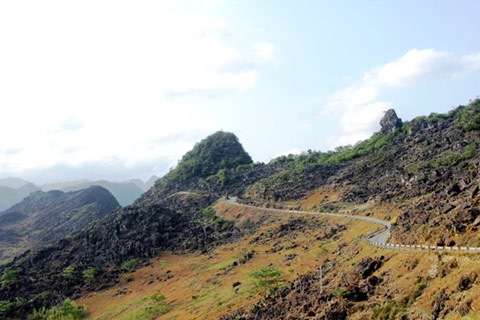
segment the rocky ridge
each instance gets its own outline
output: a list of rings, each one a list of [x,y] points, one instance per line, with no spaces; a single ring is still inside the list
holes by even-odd
[[[83,229],[92,221],[103,218],[107,213],[111,212],[119,207],[118,201],[105,189],[97,186],[74,192],[65,193],[61,191],[52,191],[46,192],[38,191],[32,194],[19,203],[0,213],[0,228],[2,236],[0,240],[0,259],[5,260],[11,260],[14,256],[31,249],[38,249],[54,243],[72,233]]]
[[[467,106],[462,106],[445,115],[434,114],[403,123],[395,119],[395,128],[374,134],[371,138],[356,145],[343,147],[333,152],[307,152],[299,156],[280,157],[267,164],[254,164],[244,155],[236,138],[222,132],[199,143],[172,172],[162,178],[134,204],[108,215],[100,221],[44,250],[23,255],[6,267],[16,270],[19,280],[17,285],[0,288],[0,300],[13,300],[20,295],[33,302],[28,307],[52,306],[66,297],[76,297],[92,288],[81,277],[82,271],[93,267],[97,272],[96,289],[100,290],[116,283],[122,264],[133,259],[142,265],[165,250],[205,253],[218,245],[234,241],[244,232],[227,221],[216,217],[211,207],[221,196],[234,195],[243,198],[245,202],[268,206],[301,206],[301,201],[312,195],[317,189],[330,188],[339,196],[318,201],[310,209],[338,211],[364,206],[387,205],[398,207],[400,211],[392,229],[394,240],[405,243],[451,244],[453,239],[477,246],[479,239],[475,232],[478,225],[479,178],[476,173],[480,122],[480,101],[476,100]],[[342,288],[341,279],[335,279],[343,290],[337,293],[349,301],[368,298],[375,281],[361,275],[353,288]],[[309,312],[287,315],[296,318],[319,317],[344,318],[347,305],[332,305],[331,314],[324,313],[318,308],[306,308]],[[287,296],[295,296],[291,290],[274,294],[268,308],[258,306],[256,316],[279,307]],[[67,267],[75,268],[76,277],[67,279],[62,275]],[[15,305],[10,312],[19,316],[23,310]],[[220,154],[235,155],[227,161],[222,161]],[[324,298],[326,303],[334,300],[330,292]],[[387,212],[383,217],[391,219],[393,213]],[[236,150],[224,152],[230,144]],[[239,319],[248,315],[247,311],[238,315]],[[369,265],[368,261],[361,261],[360,265]],[[296,301],[291,306],[302,307]],[[278,315],[287,316],[279,310]]]

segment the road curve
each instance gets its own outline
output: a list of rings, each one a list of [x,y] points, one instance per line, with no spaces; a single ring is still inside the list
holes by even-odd
[[[239,203],[238,202],[236,197],[228,197],[225,202],[231,205],[246,207],[266,211],[282,212],[287,213],[301,214],[318,215],[348,218],[366,221],[380,226],[378,229],[366,235],[365,238],[366,242],[377,247],[398,250],[422,250],[445,251],[455,252],[460,251],[475,252],[480,253],[480,247],[450,247],[426,245],[415,245],[395,244],[387,242],[391,233],[391,223],[382,220],[369,217],[341,214],[320,212],[304,211],[279,209],[258,207]]]
[[[239,206],[248,207],[261,210],[290,213],[300,214],[319,215],[337,217],[349,218],[353,219],[366,221],[380,226],[380,228],[366,235],[366,240],[370,242],[381,242],[385,243],[390,236],[391,224],[388,222],[382,220],[369,217],[351,215],[345,214],[341,214],[321,212],[291,210],[257,207],[238,203],[236,197],[230,197],[225,201],[230,204]]]

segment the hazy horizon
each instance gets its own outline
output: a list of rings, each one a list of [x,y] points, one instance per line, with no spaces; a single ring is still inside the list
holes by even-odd
[[[384,111],[392,107],[404,121],[433,112],[443,113],[480,95],[480,42],[476,41],[480,23],[476,15],[480,8],[480,2],[472,0],[456,2],[444,0],[408,1],[287,1],[183,0],[120,2],[111,0],[71,2],[57,0],[0,2],[0,104],[3,110],[0,125],[0,178],[17,177],[41,184],[82,179],[120,181],[138,178],[146,181],[153,175],[160,177],[167,173],[196,142],[219,130],[234,132],[255,162],[267,162],[279,155],[310,150],[326,151],[366,139],[379,129],[379,121]]]

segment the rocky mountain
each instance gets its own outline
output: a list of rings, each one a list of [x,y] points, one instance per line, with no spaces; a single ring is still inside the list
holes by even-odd
[[[13,286],[0,288],[0,300],[5,300],[14,295],[31,301],[28,306],[14,307],[10,312],[20,317],[26,309],[55,305],[67,296],[77,297],[91,286],[83,281],[82,272],[92,267],[96,273],[96,284],[101,287],[110,286],[116,283],[124,265],[133,260],[140,264],[158,255],[163,250],[196,251],[205,252],[215,245],[235,240],[238,234],[232,223],[217,217],[209,207],[220,195],[222,182],[226,181],[224,175],[212,176],[206,180],[199,181],[215,170],[232,172],[232,179],[237,181],[249,179],[251,159],[233,134],[220,132],[208,137],[196,145],[193,150],[186,155],[175,169],[158,181],[154,187],[140,197],[133,205],[117,210],[67,238],[62,239],[53,246],[37,251],[30,251],[17,258],[5,268],[18,270],[18,280]],[[61,275],[68,268],[73,268],[76,276],[66,278]],[[246,164],[246,169],[237,173],[237,168]],[[198,185],[194,190],[187,187]],[[207,169],[202,168],[203,163]]]
[[[108,190],[97,186],[73,192],[52,191],[46,192],[38,191],[31,194],[22,201],[8,209],[0,213],[0,260],[5,261],[11,260],[15,255],[19,255],[27,250],[36,250],[60,240],[73,232],[87,227],[91,222],[101,218],[119,207],[118,203]]]
[[[216,248],[233,248],[237,242],[249,248],[262,249],[266,256],[275,254],[269,265],[278,265],[293,274],[309,260],[316,270],[321,259],[329,273],[325,283],[326,291],[318,291],[318,272],[309,271],[300,278],[296,276],[280,290],[235,311],[230,309],[237,305],[233,296],[223,313],[224,319],[275,319],[282,318],[369,319],[418,318],[421,311],[414,305],[417,299],[430,290],[429,297],[425,296],[431,318],[438,318],[456,310],[446,308],[445,288],[441,292],[441,276],[448,278],[458,275],[456,264],[437,253],[415,255],[415,259],[386,251],[384,255],[361,241],[367,231],[359,222],[326,223],[296,219],[280,222],[282,218],[266,218],[257,213],[244,217],[249,209],[234,211],[219,200],[226,196],[237,196],[240,202],[258,207],[282,208],[372,216],[393,222],[391,243],[480,246],[478,231],[480,224],[479,160],[480,122],[480,100],[461,106],[445,114],[433,114],[402,122],[394,110],[388,110],[380,123],[380,130],[369,139],[328,152],[309,151],[297,156],[282,156],[266,164],[254,164],[234,134],[220,131],[201,141],[181,159],[176,168],[160,179],[131,205],[109,214],[94,223],[47,248],[26,253],[2,268],[3,275],[14,272],[16,281],[0,288],[0,300],[9,306],[3,315],[22,318],[34,308],[49,307],[59,303],[67,297],[78,298],[91,291],[100,292],[120,283],[121,274],[133,266],[149,266],[167,250],[186,258],[193,251],[209,260],[220,254]],[[453,294],[458,293],[458,305],[466,306],[458,313],[467,314],[475,302],[465,291],[476,285],[477,271],[473,270],[451,289]],[[222,266],[205,281],[214,289],[223,285],[220,279],[234,268],[238,276],[248,259],[254,261],[256,253],[241,253],[240,258]],[[401,270],[412,283],[404,281],[415,288],[399,298],[394,295],[404,291],[399,282],[398,263],[404,266]],[[429,270],[432,263],[421,259],[434,259],[438,269]],[[94,279],[84,277],[88,270],[95,271]],[[198,296],[187,297],[190,304],[195,304]],[[297,255],[303,257],[303,264],[294,259]],[[380,283],[391,284],[378,290]],[[210,268],[197,270],[197,276]],[[296,242],[307,236],[302,245]],[[242,297],[254,300],[252,295]],[[323,225],[329,228],[314,229]]]
[[[479,159],[480,100],[476,100],[467,106],[461,106],[446,114],[432,114],[427,117],[422,116],[398,126],[402,122],[394,119],[395,130],[376,133],[369,139],[352,146],[341,147],[337,152],[312,152],[293,157],[283,157],[273,160],[289,167],[285,170],[261,180],[250,187],[246,194],[251,201],[260,203],[299,199],[319,187],[328,186],[341,193],[339,207],[335,208],[322,208],[318,205],[317,210],[337,210],[367,203],[380,204],[389,203],[393,205],[400,203],[398,220],[393,230],[394,239],[407,244],[420,242],[435,245],[453,245],[458,242],[459,235],[463,235],[462,245],[479,246],[480,242],[475,233],[476,228],[480,225],[479,212],[479,189],[480,179],[478,175]],[[420,232],[421,228],[428,228],[428,236]],[[392,117],[388,111],[384,117]],[[383,119],[382,123],[389,122]]]
[[[40,188],[30,183],[26,183],[28,184],[24,184],[17,188],[15,188],[4,186],[0,186],[0,211],[7,209],[19,202],[33,192],[40,191]],[[9,184],[13,186],[17,186],[17,184]]]

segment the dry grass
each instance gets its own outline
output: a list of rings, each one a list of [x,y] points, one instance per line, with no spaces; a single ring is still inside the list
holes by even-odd
[[[207,255],[193,254],[181,255],[165,252],[149,266],[123,276],[121,282],[114,288],[100,292],[92,293],[77,302],[88,307],[89,319],[109,319],[113,314],[115,319],[142,306],[141,299],[150,296],[158,289],[166,298],[166,302],[173,308],[160,319],[214,319],[240,308],[247,308],[259,300],[260,294],[254,290],[250,273],[269,264],[282,271],[282,277],[287,282],[292,282],[296,277],[316,271],[319,265],[327,258],[342,261],[335,274],[347,273],[355,263],[363,258],[384,255],[386,263],[375,273],[384,280],[376,289],[374,295],[366,302],[359,303],[356,313],[351,315],[351,319],[368,319],[372,317],[372,308],[407,299],[414,289],[423,284],[427,285],[404,311],[412,318],[430,318],[432,307],[441,289],[445,289],[450,298],[445,302],[445,308],[451,308],[449,319],[460,318],[459,306],[464,305],[474,317],[480,310],[480,279],[474,281],[469,290],[455,291],[461,276],[475,273],[480,278],[480,256],[465,254],[438,254],[434,252],[401,252],[370,247],[362,239],[362,235],[374,230],[375,226],[365,222],[348,219],[285,214],[233,206],[220,202],[215,207],[217,214],[240,225],[248,219],[262,223],[255,232],[245,236],[237,242],[219,247]],[[290,236],[276,237],[278,226],[286,223],[292,219],[304,219],[309,227],[302,232],[292,232]],[[300,202],[302,208],[308,209],[326,199],[333,200],[339,195],[332,191],[315,192],[311,197]],[[320,238],[323,227],[342,224],[347,227],[337,240]],[[356,207],[358,214],[370,214],[377,217],[383,215],[387,207],[371,206],[362,211]],[[326,274],[325,278],[330,281],[326,290],[334,290],[340,281],[332,275]],[[243,264],[233,265],[246,254],[255,251],[252,258]],[[340,244],[347,244],[340,257],[336,252]],[[296,254],[292,260],[285,259],[285,254]],[[235,282],[242,283],[236,288],[232,287]],[[269,252],[273,248],[278,248],[277,252]]]

